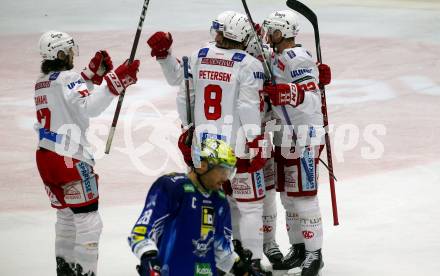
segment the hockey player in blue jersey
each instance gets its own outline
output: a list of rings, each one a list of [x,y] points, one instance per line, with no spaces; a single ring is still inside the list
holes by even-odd
[[[176,173],[165,175],[156,180],[149,190],[143,210],[133,229],[128,240],[133,252],[140,260],[140,264],[137,268],[141,276],[159,275],[180,276],[224,275],[223,271],[236,275],[252,275],[251,260],[251,252],[247,251],[239,257],[234,251],[231,239],[231,229],[230,212],[227,200],[221,189],[223,183],[234,176],[235,170],[236,158],[231,148],[224,141],[213,139],[205,139],[199,148],[193,149],[193,158],[198,165],[187,174]]]

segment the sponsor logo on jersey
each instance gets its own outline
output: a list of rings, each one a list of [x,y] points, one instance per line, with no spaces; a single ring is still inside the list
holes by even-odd
[[[77,79],[79,80],[72,82],[67,85],[67,87],[71,90],[77,85],[81,85],[81,84],[86,82],[81,79]]]
[[[213,275],[210,263],[196,263],[195,266],[195,276],[211,276]]]
[[[312,239],[314,236],[314,232],[310,231],[302,231],[303,237],[306,239]]]
[[[265,77],[263,72],[253,72],[254,78],[256,79],[260,79],[264,80],[264,76]]]
[[[232,56],[232,60],[235,61],[240,62],[244,60],[242,59],[244,59],[246,55],[242,53],[236,53]]]
[[[296,78],[305,74],[311,74],[312,70],[313,69],[297,69],[299,70],[295,70],[291,71],[291,74],[292,78]]]
[[[296,55],[293,50],[289,50],[287,53],[288,56],[292,59],[296,57]]]
[[[36,105],[48,104],[47,98],[46,95],[42,95],[34,97],[35,102],[35,106]]]
[[[35,90],[40,90],[38,89],[46,88],[50,87],[51,83],[51,81],[44,81],[36,83],[35,88]]]
[[[195,189],[193,185],[191,184],[184,184],[183,186],[184,192],[195,192]]]
[[[219,81],[230,82],[231,78],[231,73],[222,72],[206,70],[200,70],[199,73],[199,79],[204,79],[215,80]]]
[[[214,231],[214,219],[215,213],[213,207],[207,206],[202,206],[201,210],[202,212],[201,231],[201,237],[207,237],[209,234],[210,233]]]
[[[203,48],[199,50],[198,56],[199,58],[204,57],[206,57],[208,53],[209,49],[210,48]]]
[[[49,81],[53,81],[57,79],[60,74],[60,72],[56,72],[52,73],[49,77]]]
[[[230,60],[221,59],[217,58],[202,58],[201,63],[202,64],[214,65],[228,67],[233,67],[235,62]]]

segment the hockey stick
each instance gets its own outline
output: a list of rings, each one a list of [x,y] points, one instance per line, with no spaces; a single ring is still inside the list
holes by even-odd
[[[326,129],[325,138],[328,166],[330,186],[332,205],[333,215],[333,219],[334,225],[339,225],[337,207],[335,186],[334,181],[335,179],[333,169],[330,138],[328,132],[328,117],[326,100],[325,87],[320,84],[323,117],[324,125]],[[302,3],[296,0],[287,0],[286,4],[290,8],[294,10],[304,16],[312,24],[314,31],[316,51],[318,63],[322,64],[322,60],[319,34],[318,21],[316,14],[312,10]]]
[[[117,105],[110,130],[109,133],[106,145],[105,154],[109,154],[116,127],[121,109],[125,94],[125,88],[120,95],[118,101]],[[135,57],[136,52],[138,45],[141,33],[143,24],[148,6],[150,0],[145,0],[142,9],[139,22],[135,36],[131,51],[130,57],[128,61],[129,64],[132,63]]]
[[[192,112],[190,95],[189,80],[189,60],[187,56],[183,56],[182,59],[183,63],[184,79],[185,86],[186,100],[187,123],[189,127],[188,131],[189,131],[188,135],[186,138],[185,145],[190,146],[192,141],[193,133],[191,126],[193,125]]]

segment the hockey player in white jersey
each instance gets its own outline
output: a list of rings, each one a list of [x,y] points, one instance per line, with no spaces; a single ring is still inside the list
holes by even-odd
[[[258,150],[258,155],[250,157],[249,148],[256,148],[262,146],[261,123],[262,100],[260,96],[264,75],[261,63],[244,51],[251,37],[251,27],[245,15],[229,11],[221,14],[218,19],[213,21],[211,30],[216,43],[212,43],[197,51],[190,59],[190,65],[193,78],[194,91],[191,96],[194,109],[195,127],[194,136],[197,143],[204,139],[211,137],[224,140],[235,148],[238,157],[237,170],[237,175],[232,182],[232,188],[230,201],[233,220],[234,239],[241,239],[244,248],[249,248],[254,253],[254,265],[261,269],[260,260],[262,256],[262,207],[265,191],[262,167],[263,168],[265,161],[262,150]],[[183,77],[182,67],[177,59],[171,55],[169,50],[172,41],[170,33],[157,32],[147,41],[152,49],[152,56],[156,56],[163,69],[167,81],[173,85],[181,84]],[[178,109],[183,125],[187,125],[186,117],[185,95],[181,89],[177,99]],[[253,131],[246,131],[246,127]]]
[[[302,276],[316,276],[323,265],[321,249],[323,236],[321,215],[317,196],[318,180],[317,171],[319,156],[322,149],[324,133],[321,106],[321,99],[318,68],[307,50],[294,41],[299,29],[298,21],[295,13],[289,10],[273,12],[263,23],[263,27],[267,41],[274,50],[270,60],[272,70],[276,84],[265,85],[265,94],[269,95],[275,113],[282,123],[283,130],[274,134],[274,143],[276,147],[277,177],[277,190],[281,192],[282,203],[286,210],[287,228],[291,247],[283,262],[289,268],[301,266],[302,270]]]
[[[94,160],[87,141],[86,132],[89,126],[89,118],[97,116],[107,108],[123,89],[136,82],[139,61],[121,64],[114,72],[111,59],[106,51],[98,51],[81,74],[72,71],[74,56],[78,54],[78,47],[72,37],[66,33],[57,31],[49,31],[42,35],[39,42],[39,48],[42,59],[41,68],[42,73],[35,85],[35,99],[37,121],[36,128],[39,139],[36,155],[37,166],[53,208],[57,208],[57,219],[55,227],[55,251],[57,266],[57,275],[70,276],[97,275],[98,245],[102,227],[102,223],[98,210],[98,175],[93,171]],[[102,83],[105,78],[105,85],[95,86]]]

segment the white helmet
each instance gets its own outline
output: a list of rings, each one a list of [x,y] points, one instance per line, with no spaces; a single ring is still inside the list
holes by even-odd
[[[288,10],[281,11],[277,11],[271,14],[264,20],[263,25],[264,30],[267,34],[271,35],[277,30],[281,32],[283,38],[289,38],[294,37],[298,34],[299,30],[298,18],[295,12]]]
[[[44,33],[41,37],[39,41],[39,48],[41,57],[45,60],[55,60],[59,51],[63,51],[68,56],[71,49],[72,51],[73,49],[74,55],[78,55],[78,45],[76,45],[72,37],[66,33],[58,31],[49,31]]]
[[[248,44],[252,36],[252,28],[248,19],[245,15],[237,12],[227,11],[220,14],[219,15],[216,20],[213,20],[211,30],[219,31],[222,32],[224,37],[238,42],[242,42],[246,45]]]

